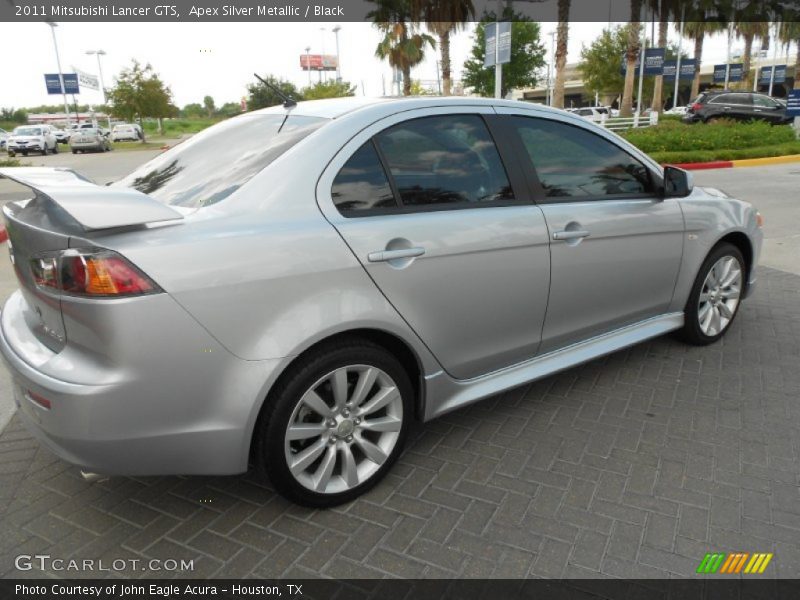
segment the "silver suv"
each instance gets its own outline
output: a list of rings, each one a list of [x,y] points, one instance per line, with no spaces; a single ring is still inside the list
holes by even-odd
[[[282,494],[305,505],[328,506],[350,500],[374,485],[398,458],[411,421],[430,419],[508,389],[673,330],[695,345],[716,342],[732,324],[742,299],[752,291],[762,235],[756,209],[717,190],[694,188],[687,172],[662,167],[617,136],[577,116],[530,104],[469,98],[380,100],[349,98],[275,107],[227,120],[165,152],[110,187],[98,186],[67,169],[5,168],[0,173],[36,191],[34,199],[4,206],[20,289],[6,302],[0,321],[0,349],[13,374],[16,402],[25,424],[58,455],[88,471],[106,474],[235,474],[257,465]]]

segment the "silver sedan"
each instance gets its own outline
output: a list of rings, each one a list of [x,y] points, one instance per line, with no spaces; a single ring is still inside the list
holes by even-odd
[[[112,148],[108,136],[103,133],[100,129],[94,128],[81,128],[73,131],[69,138],[70,149],[74,155],[79,152],[83,153],[87,151],[100,152],[110,151]]]
[[[164,153],[110,187],[96,185],[70,170],[38,168],[1,169],[0,173],[34,190],[32,200],[7,204],[4,211],[20,288],[6,303],[0,319],[0,350],[12,373],[19,414],[30,429],[59,456],[85,470],[103,474],[235,474],[255,465],[290,499],[307,505],[328,506],[351,500],[378,482],[399,456],[412,420],[428,420],[511,388],[665,333],[678,332],[689,344],[713,344],[730,329],[742,301],[754,288],[762,234],[758,211],[718,190],[693,187],[689,173],[660,165],[617,136],[575,115],[531,104],[470,98],[378,100],[349,98],[275,107],[228,119]]]

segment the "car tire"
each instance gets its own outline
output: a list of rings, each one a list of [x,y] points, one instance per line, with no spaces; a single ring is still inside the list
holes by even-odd
[[[58,146],[58,142],[56,141],[53,148],[53,154],[58,154],[59,150]]]
[[[8,156],[12,158],[15,157],[15,153],[10,151],[6,154],[8,154]]]
[[[384,348],[364,339],[354,338],[324,345],[301,358],[287,370],[268,396],[256,426],[255,461],[259,469],[272,483],[279,493],[298,504],[318,508],[335,506],[353,500],[371,488],[383,478],[401,453],[413,414],[413,388],[407,373],[399,361]]]
[[[42,148],[41,153],[42,156],[46,156],[49,152],[46,141],[44,144],[43,150]]]
[[[697,275],[685,308],[684,327],[679,333],[683,340],[691,344],[703,346],[716,342],[726,333],[738,313],[747,276],[746,264],[740,250],[730,243],[721,243],[714,248],[705,259]]]
[[[74,150],[73,148],[72,153],[74,155],[78,154],[77,153],[77,150]]]

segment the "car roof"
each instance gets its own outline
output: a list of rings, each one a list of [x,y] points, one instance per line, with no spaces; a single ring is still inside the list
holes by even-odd
[[[304,101],[289,107],[279,105],[250,112],[249,114],[287,114],[334,119],[356,112],[370,108],[380,108],[387,114],[422,108],[451,106],[455,107],[464,106],[493,106],[515,108],[529,108],[535,107],[540,110],[557,112],[563,115],[563,110],[526,102],[476,97],[443,97],[437,96],[423,97],[389,97],[371,98],[362,96],[320,100]]]

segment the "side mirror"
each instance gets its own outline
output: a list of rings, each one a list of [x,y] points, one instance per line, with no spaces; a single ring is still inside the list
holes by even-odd
[[[670,165],[664,167],[664,173],[663,198],[675,197],[680,198],[689,196],[692,192],[693,188],[693,177],[691,173],[682,169]]]

